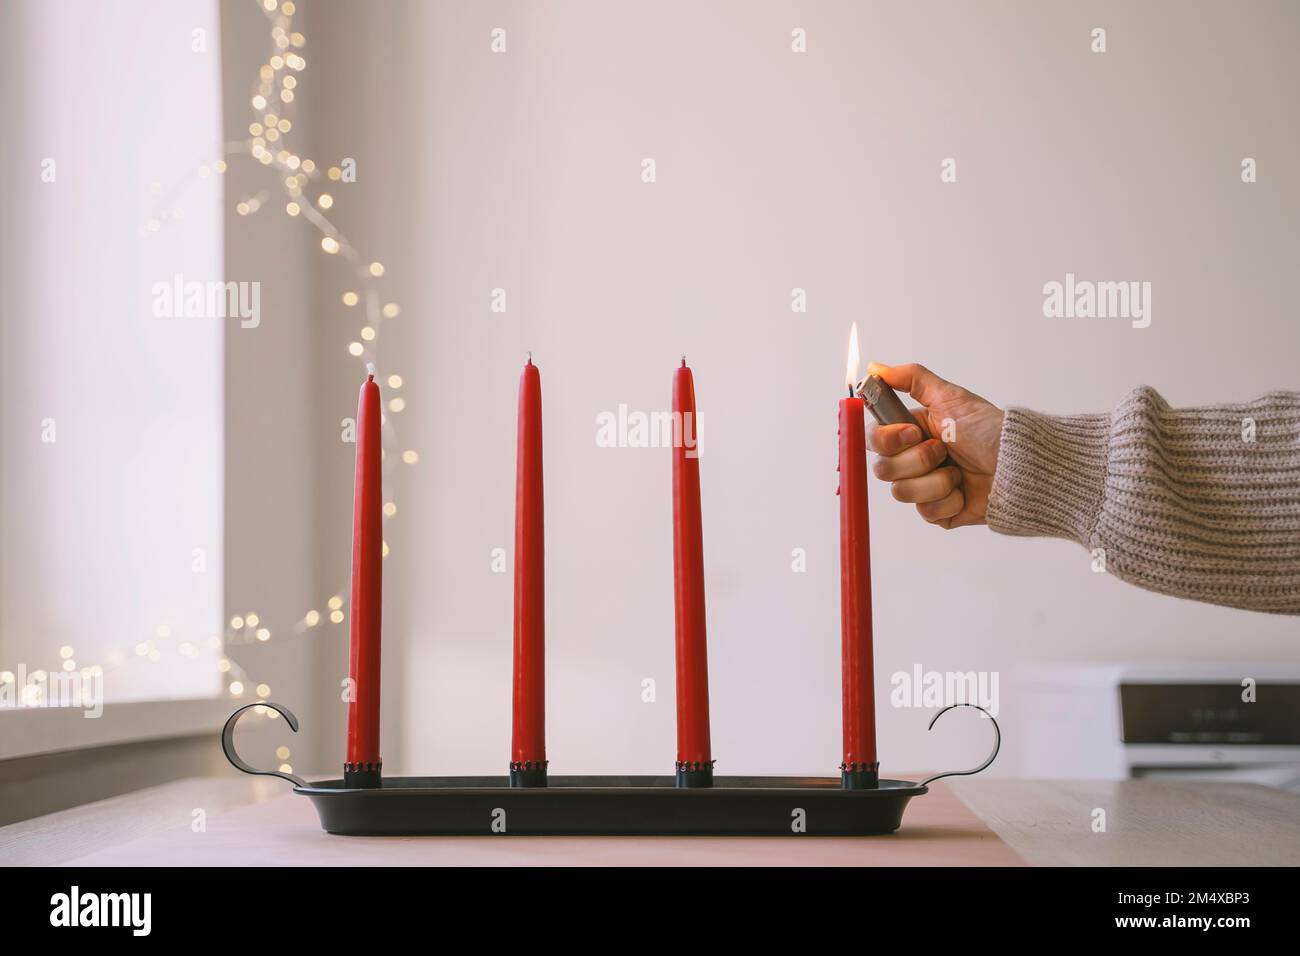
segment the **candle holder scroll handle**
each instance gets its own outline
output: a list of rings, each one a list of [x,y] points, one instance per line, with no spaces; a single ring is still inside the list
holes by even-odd
[[[932,776],[920,782],[919,786],[925,786],[939,779],[946,777],[978,774],[992,764],[999,752],[1001,743],[1000,729],[996,720],[990,712],[981,706],[970,703],[957,703],[945,707],[937,712],[932,718],[927,729],[932,729],[939,718],[948,712],[958,707],[971,707],[982,712],[990,720],[994,734],[994,743],[992,751],[981,764],[971,769],[947,771]]]
[[[260,702],[242,706],[231,714],[223,727],[221,744],[224,754],[229,763],[242,772],[251,775],[265,775],[278,777],[289,781],[298,787],[309,787],[308,783],[299,776],[278,770],[258,770],[239,757],[234,744],[234,733],[235,727],[241,716],[251,708],[262,706],[278,712],[284,719],[294,733],[298,732],[299,722],[295,715],[286,707],[272,702]]]

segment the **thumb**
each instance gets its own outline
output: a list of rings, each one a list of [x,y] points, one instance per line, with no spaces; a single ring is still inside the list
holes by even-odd
[[[871,362],[868,369],[869,373],[878,376],[893,388],[906,391],[920,404],[927,407],[941,400],[957,387],[919,364],[907,364],[892,366]]]

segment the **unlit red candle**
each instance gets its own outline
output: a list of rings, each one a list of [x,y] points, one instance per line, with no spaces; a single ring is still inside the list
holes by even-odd
[[[381,424],[380,391],[372,372],[361,386],[357,411],[350,612],[350,651],[349,674],[352,681],[348,720],[345,777],[353,776],[356,785],[375,785],[381,768],[380,743],[380,692],[383,528],[382,523]]]
[[[684,360],[674,374],[672,408],[675,434],[672,451],[672,468],[677,725],[677,771],[712,771],[710,735],[704,575],[696,407],[692,373]]]
[[[514,651],[512,745],[511,771],[545,772],[545,721],[543,450],[540,373],[530,357],[521,374],[518,401],[513,644]]]

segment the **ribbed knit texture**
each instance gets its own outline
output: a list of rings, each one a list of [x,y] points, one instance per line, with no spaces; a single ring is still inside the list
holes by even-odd
[[[1011,535],[1063,537],[1104,552],[1106,572],[1150,590],[1211,603],[1266,612],[1300,614],[1300,393],[1272,392],[1250,403],[1173,410],[1155,390],[1144,386],[1129,394],[1110,415],[1052,416],[1014,407],[1006,412],[987,519],[992,530]],[[1249,421],[1254,421],[1253,442],[1243,435]]]

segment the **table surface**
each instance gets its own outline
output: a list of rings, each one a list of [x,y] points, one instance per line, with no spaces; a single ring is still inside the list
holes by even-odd
[[[287,792],[287,784],[269,779],[195,777],[0,828],[0,861],[10,865],[530,865],[1216,865],[1300,865],[1300,796],[1252,784],[1139,781],[1046,781],[998,779],[957,779],[932,785],[932,793],[911,802],[902,830],[890,836],[858,838],[800,837],[763,838],[651,837],[340,837],[322,833],[309,800]],[[1105,832],[1095,829],[1103,810]]]

